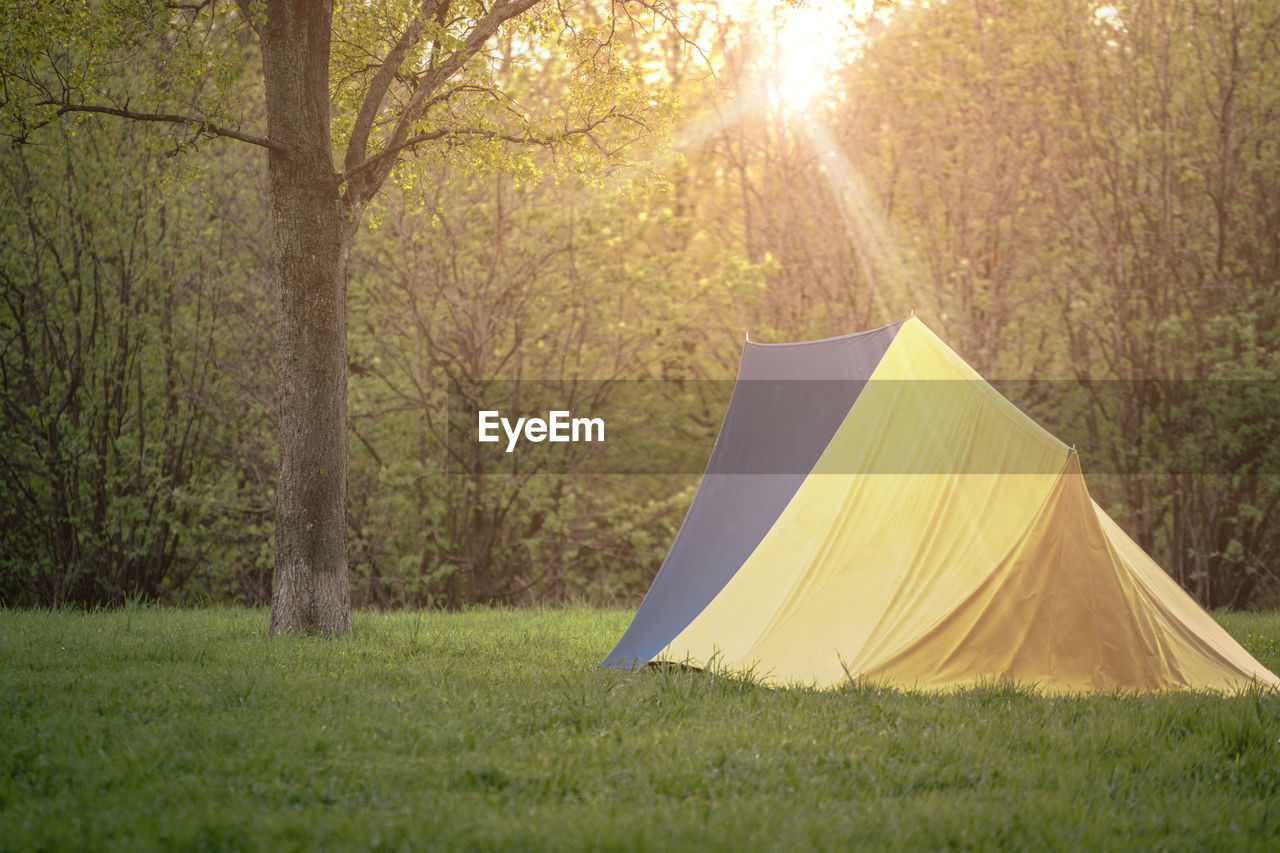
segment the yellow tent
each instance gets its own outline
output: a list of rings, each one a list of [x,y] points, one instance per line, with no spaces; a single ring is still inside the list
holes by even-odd
[[[914,317],[884,330],[798,346],[804,348],[773,357],[769,345],[749,344],[738,386],[748,366],[784,357],[795,362],[786,370],[751,368],[765,381],[754,402],[738,389],[691,511],[645,602],[605,665],[625,667],[658,660],[752,670],[767,682],[836,685],[854,680],[930,690],[1012,679],[1050,693],[1103,690],[1236,689],[1257,683],[1280,687],[1280,680],[1251,657],[1090,499],[1075,453],[1016,409]],[[734,439],[779,409],[776,386],[790,385],[814,364],[835,362],[853,386],[825,426],[810,427],[814,461],[785,485],[786,472],[756,473],[741,467],[760,438]],[[788,441],[783,425],[799,412],[794,401],[770,431],[774,441]],[[725,502],[772,504],[756,517]],[[831,385],[812,392],[828,402],[834,396]],[[738,472],[716,461],[730,456],[737,460]]]

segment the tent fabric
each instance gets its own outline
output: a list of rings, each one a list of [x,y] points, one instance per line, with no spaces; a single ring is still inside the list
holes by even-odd
[[[1030,684],[1047,693],[1106,690],[1237,689],[1253,684],[1280,684],[1158,567],[1090,498],[1075,453],[1010,404],[915,317],[893,327],[894,333],[823,444],[807,474],[763,491],[768,510],[746,511],[755,490],[736,493],[743,528],[732,537],[689,514],[655,584],[627,633],[604,665],[623,666],[656,660],[751,671],[769,684],[796,683],[834,686],[855,681],[922,689],[953,688],[1004,680]],[[785,442],[802,435],[810,450],[824,426],[806,430],[807,409],[773,410],[768,431],[743,430],[736,417],[764,417],[762,409],[732,406],[735,455],[750,456],[755,442]],[[702,598],[667,611],[673,592],[697,588]],[[646,639],[624,648],[629,636]]]
[[[605,666],[624,666],[647,662],[662,649],[712,600],[757,545],[808,475],[896,335],[901,323],[879,329],[820,341],[791,344],[746,343],[734,391],[704,475],[677,536],[629,629],[606,659]]]

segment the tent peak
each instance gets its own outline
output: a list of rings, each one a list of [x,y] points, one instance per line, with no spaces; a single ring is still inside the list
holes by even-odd
[[[757,340],[752,341],[749,336],[749,332],[746,333],[746,343],[755,347],[786,347],[803,346],[828,343],[872,335],[871,334],[900,326],[911,318],[907,318],[881,327],[817,339],[795,341],[765,342]]]

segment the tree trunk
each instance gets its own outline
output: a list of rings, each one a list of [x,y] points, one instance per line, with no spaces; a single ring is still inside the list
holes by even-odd
[[[271,219],[278,305],[277,336],[279,470],[277,484],[276,542],[270,634],[297,631],[343,634],[351,630],[345,515],[347,467],[346,386],[346,263],[355,228],[343,205],[330,149],[328,77],[332,0],[269,0],[261,34],[268,133],[274,147],[269,156]]]

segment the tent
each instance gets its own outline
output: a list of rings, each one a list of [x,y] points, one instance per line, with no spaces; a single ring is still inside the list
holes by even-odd
[[[1047,692],[1196,689],[1234,690],[1253,684],[1280,684],[1173,581],[1089,496],[1076,453],[1007,401],[914,316],[886,328],[819,341],[785,344],[746,343],[729,409],[689,511],[646,597],[603,667],[631,667],[659,661],[751,671],[768,684],[838,685],[855,681],[917,689],[953,688],[1010,680]]]

